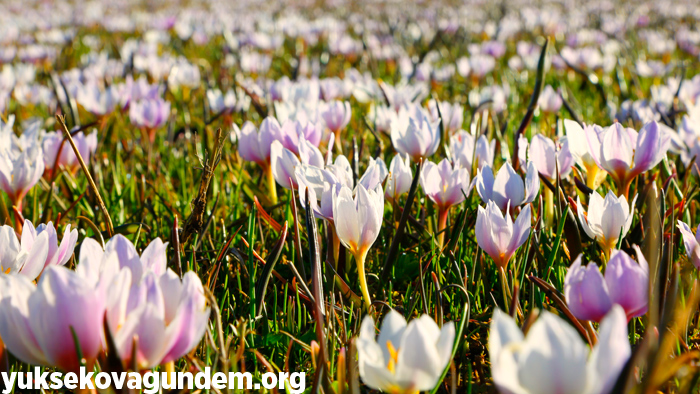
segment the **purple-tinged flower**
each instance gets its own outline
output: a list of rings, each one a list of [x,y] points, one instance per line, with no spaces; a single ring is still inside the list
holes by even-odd
[[[391,122],[391,138],[393,146],[398,153],[404,154],[409,156],[416,162],[422,159],[426,159],[434,154],[438,149],[440,141],[440,135],[439,128],[440,120],[435,122],[431,122],[420,106],[415,104],[410,107],[405,107],[400,110],[397,117]]]
[[[105,313],[105,288],[96,287],[77,273],[61,266],[49,266],[45,270],[37,286],[33,285],[29,279],[20,275],[8,275],[0,276],[1,285],[0,310],[0,335],[9,351],[22,361],[33,364],[55,367],[68,372],[77,372],[82,362],[76,350],[79,346],[82,356],[89,365],[93,365],[103,344],[103,321]]]
[[[470,177],[468,171],[459,165],[452,165],[449,160],[445,158],[438,165],[428,160],[423,166],[420,177],[420,182],[424,192],[441,210],[445,210],[464,201],[465,195],[469,195],[471,188]]]
[[[479,205],[475,230],[478,245],[491,257],[496,265],[500,269],[505,269],[508,263],[518,248],[524,244],[527,240],[530,232],[531,224],[531,212],[530,205],[526,205],[521,211],[514,224],[509,214],[504,215],[500,209],[493,201],[489,201],[485,209]]]
[[[34,142],[23,150],[12,148],[5,150],[0,149],[0,187],[9,197],[13,204],[21,211],[24,196],[33,188],[42,176],[45,168],[42,149],[38,142]]]
[[[322,103],[320,109],[320,116],[323,120],[327,128],[336,135],[336,138],[339,138],[340,132],[347,126],[350,121],[352,113],[350,103],[347,101],[341,101],[333,100],[333,101]]]
[[[553,89],[551,85],[547,85],[543,90],[539,98],[538,103],[540,110],[546,113],[554,113],[558,112],[562,105],[563,101],[558,92]]]
[[[618,194],[627,195],[630,183],[636,176],[653,168],[664,158],[670,146],[670,138],[666,135],[655,121],[651,121],[642,128],[639,133],[630,128],[624,128],[621,124],[616,123],[605,129],[599,136],[598,142],[594,140],[588,144],[591,149],[598,145],[601,149],[597,152],[591,151],[598,165],[609,173],[618,185]],[[594,134],[589,134],[589,138],[596,138]]]
[[[572,313],[579,319],[600,322],[614,305],[620,305],[625,311],[628,320],[645,314],[648,308],[648,292],[649,278],[648,265],[639,248],[635,245],[638,263],[623,251],[614,250],[605,270],[605,276],[601,275],[598,264],[591,262],[582,267],[582,258],[580,254],[570,268],[565,278],[564,291],[568,306]]]
[[[526,158],[534,163],[538,172],[545,176],[550,180],[555,180],[558,167],[560,177],[565,178],[571,172],[571,168],[574,163],[572,156],[569,150],[569,145],[568,140],[564,138],[562,142],[556,143],[551,139],[540,134],[537,134],[532,137],[532,141],[528,144],[527,138],[521,135],[518,144],[520,165],[524,168],[527,162]]]
[[[149,131],[149,137],[152,144],[155,139],[155,130],[165,125],[168,120],[170,113],[170,102],[167,101],[160,98],[154,99],[146,99],[135,102],[131,104],[129,112],[131,123],[138,127]]]
[[[244,160],[257,163],[263,168],[269,167],[272,142],[278,139],[281,129],[278,122],[273,117],[268,117],[262,121],[259,131],[251,121],[246,121],[240,129],[236,124],[232,125],[237,136],[238,144],[238,153]]]
[[[107,326],[115,342],[117,353],[125,366],[137,365],[141,369],[148,369],[177,359],[188,353],[198,344],[205,332],[210,310],[207,306],[203,287],[199,278],[192,272],[187,273],[181,278],[167,267],[166,251],[167,245],[157,238],[150,243],[140,256],[131,242],[120,234],[106,243],[104,251],[93,239],[85,239],[80,254],[79,274],[99,287],[109,288],[106,301]],[[135,350],[133,337],[138,337]]]
[[[3,225],[0,228],[0,245],[3,245],[0,251],[0,277],[4,274],[20,274],[32,281],[37,278],[46,264],[49,251],[49,236],[48,232],[40,234],[34,238],[25,241],[21,244],[14,230],[11,226]]]
[[[688,257],[696,268],[700,269],[700,232],[696,231],[696,235],[693,235],[690,227],[685,223],[679,220],[677,223],[677,226],[682,235],[685,249]]]
[[[476,188],[484,204],[493,201],[503,212],[509,207],[514,208],[521,205],[531,203],[536,197],[539,191],[540,183],[536,168],[532,162],[528,162],[526,176],[524,182],[520,175],[516,173],[510,163],[506,162],[500,169],[495,178],[492,170],[490,166],[484,166],[482,170],[478,171],[476,179]]]
[[[47,132],[43,138],[43,146],[45,170],[49,171],[53,171],[55,163],[59,167],[64,167],[73,174],[79,169],[80,165],[77,157],[68,141],[63,142],[64,138],[63,133],[53,132]],[[97,132],[93,131],[92,133],[86,136],[82,131],[72,136],[80,154],[85,162],[89,162],[90,158],[97,148]],[[57,159],[60,149],[60,157]]]
[[[421,171],[420,178],[421,185],[424,192],[438,207],[438,244],[442,247],[444,240],[444,233],[450,208],[464,201],[466,195],[468,196],[473,185],[470,181],[470,176],[468,170],[457,164],[453,166],[446,157],[437,165],[430,161],[426,161]]]
[[[30,277],[36,278],[46,267],[53,265],[65,265],[72,256],[78,237],[78,233],[77,229],[71,230],[70,224],[65,227],[63,236],[59,246],[57,232],[51,221],[46,224],[40,224],[35,228],[30,221],[25,219],[22,229],[21,242],[22,248],[30,253],[36,247],[43,249],[44,241],[48,247],[48,252],[45,261],[43,265],[37,262],[35,267],[31,270],[37,274],[26,272],[32,263],[29,260],[22,271]],[[46,241],[41,235],[45,233],[48,235]]]
[[[271,149],[271,170],[275,180],[281,186],[287,189],[298,189],[295,172],[296,168],[302,164],[323,168],[325,162],[322,155],[318,149],[302,137],[299,144],[299,157],[293,152],[285,147],[278,141],[273,141]]]

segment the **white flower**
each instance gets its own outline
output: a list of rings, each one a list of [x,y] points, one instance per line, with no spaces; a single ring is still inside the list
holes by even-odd
[[[363,320],[357,344],[359,359],[359,372],[364,383],[371,388],[392,393],[414,393],[433,389],[437,384],[443,372],[450,360],[455,338],[455,328],[452,322],[446,323],[441,330],[427,314],[408,323],[398,312],[391,310],[385,317],[378,337],[375,336],[375,323],[371,316],[366,316]]]

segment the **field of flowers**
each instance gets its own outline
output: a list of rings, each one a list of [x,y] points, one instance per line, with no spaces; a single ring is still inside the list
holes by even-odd
[[[45,371],[164,372],[248,372],[258,384],[264,372],[305,372],[305,392],[332,394],[496,393],[515,394],[700,393],[700,231],[700,167],[700,4],[694,1],[517,0],[513,1],[247,1],[25,0],[0,3],[0,372],[19,372],[25,384],[36,365]],[[288,379],[272,390],[209,389],[204,392],[296,392]],[[78,388],[76,392],[133,393],[115,386],[105,389]],[[162,393],[197,392],[175,389],[162,381]]]

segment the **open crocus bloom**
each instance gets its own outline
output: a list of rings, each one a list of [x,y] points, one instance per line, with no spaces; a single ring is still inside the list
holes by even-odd
[[[299,146],[298,148],[300,157],[298,157],[290,150],[286,148],[278,141],[273,141],[271,149],[271,168],[274,178],[279,185],[287,189],[296,189],[298,185],[296,180],[295,171],[298,166],[303,164],[310,165],[322,168],[324,164],[323,156],[317,148],[300,136]]]
[[[490,166],[485,166],[477,173],[476,188],[483,202],[494,201],[501,210],[505,211],[508,206],[515,207],[533,202],[539,192],[540,180],[533,162],[528,162],[525,182],[520,175],[515,172],[510,163],[506,162],[500,169],[495,179],[492,170]]]
[[[448,159],[445,158],[438,164],[428,161],[423,166],[420,177],[420,182],[424,192],[441,210],[445,210],[457,204],[461,203],[470,192],[472,187],[468,170],[462,167],[458,164],[453,166]]]
[[[476,142],[473,135],[465,131],[461,131],[450,137],[450,155],[464,167],[471,171],[474,159],[476,158],[477,168],[480,169],[487,165],[492,167],[495,154],[495,149],[496,139],[489,142],[485,135],[480,135]]]
[[[634,208],[637,196],[635,195],[631,207],[628,205],[627,200],[624,196],[617,197],[612,191],[609,190],[604,200],[601,195],[596,192],[590,194],[589,204],[587,213],[583,208],[580,202],[580,198],[577,197],[577,213],[582,226],[588,236],[598,241],[605,253],[608,253],[616,246],[620,236],[624,237],[627,233],[632,223]]]
[[[397,117],[392,120],[391,127],[391,139],[395,150],[399,153],[410,156],[415,161],[421,159],[425,159],[433,155],[438,150],[440,139],[439,127],[440,119],[432,123],[419,104],[413,104],[409,107],[402,107]]]
[[[114,339],[119,357],[127,366],[136,365],[142,369],[148,369],[180,358],[196,346],[204,334],[210,313],[200,279],[192,272],[186,273],[182,279],[166,266],[166,245],[159,238],[152,241],[140,257],[132,243],[120,234],[108,241],[104,251],[92,238],[84,240],[80,253],[80,274],[88,278],[98,278],[99,285],[110,283],[106,303],[108,329]],[[118,272],[110,275],[99,275],[103,266],[118,266]],[[138,359],[132,360],[134,354]]]
[[[630,128],[625,128],[618,122],[607,128],[600,134],[588,133],[589,147],[598,165],[609,173],[618,184],[618,194],[627,194],[630,182],[638,175],[655,167],[664,157],[670,146],[671,141],[655,121],[651,121],[642,128],[639,133]],[[596,146],[600,146],[598,152],[593,151]],[[600,139],[595,140],[596,136]]]
[[[255,127],[253,123],[249,121],[245,122],[241,129],[235,124],[232,125],[237,136],[238,144],[238,153],[244,160],[256,163],[264,168],[268,168],[270,161],[270,155],[272,143],[277,137],[275,131],[279,132],[279,124],[276,129],[271,124],[272,122],[277,123],[277,121],[268,117],[262,123],[259,130]]]
[[[677,226],[682,235],[686,253],[688,257],[696,268],[700,268],[700,232],[696,231],[696,235],[693,235],[690,227],[685,223],[679,220]]]
[[[493,259],[498,268],[505,268],[517,249],[526,242],[529,236],[531,224],[531,214],[530,205],[526,205],[522,210],[514,224],[509,214],[503,215],[499,207],[490,199],[485,210],[481,205],[478,209],[476,225],[475,231],[478,245]]]
[[[580,254],[570,268],[565,278],[564,291],[568,306],[573,314],[579,319],[600,322],[614,304],[623,306],[628,319],[645,314],[648,308],[648,294],[649,278],[648,265],[639,248],[635,246],[639,263],[634,262],[624,251],[614,251],[606,266],[605,277],[601,275],[598,265],[592,262],[582,267],[582,258]]]
[[[0,335],[9,351],[21,360],[28,363],[60,368],[62,371],[78,372],[81,362],[76,351],[77,347],[74,338],[74,331],[83,357],[91,366],[102,347],[103,318],[105,313],[105,289],[97,287],[75,272],[61,266],[49,266],[44,272],[36,287],[26,277],[19,275],[10,275],[0,276]]]
[[[608,173],[601,170],[597,163],[596,158],[600,149],[600,135],[603,131],[603,128],[597,125],[585,125],[582,127],[576,122],[569,119],[564,119],[564,125],[569,143],[569,148],[574,161],[577,164],[586,171],[586,178],[587,186],[595,190],[604,180]]]
[[[557,167],[561,178],[567,177],[574,162],[571,154],[569,150],[569,143],[567,139],[560,140],[557,144],[551,139],[540,134],[536,134],[529,143],[524,136],[520,136],[518,144],[518,153],[520,164],[524,168],[527,162],[526,159],[533,162],[538,172],[545,176],[550,180],[556,179]]]
[[[42,242],[39,236],[45,232],[48,236],[48,253],[44,267],[51,265],[65,265],[73,254],[74,249],[78,238],[78,229],[71,230],[70,223],[65,227],[63,236],[60,245],[59,244],[56,230],[52,222],[45,224],[40,224],[35,228],[29,220],[25,220],[21,239],[22,247],[26,250],[33,249],[36,241]]]
[[[525,336],[511,317],[497,309],[494,313],[490,327],[488,346],[493,381],[501,394],[609,394],[631,354],[628,338],[627,323],[623,309],[615,305],[599,326],[598,343],[590,352],[578,333],[569,324],[559,317],[547,311],[543,312]]]
[[[357,344],[360,376],[365,384],[374,389],[397,394],[403,393],[410,394],[433,389],[450,360],[455,336],[455,330],[453,322],[445,323],[441,329],[429,316],[424,315],[407,323],[403,316],[392,309],[384,319],[378,338],[375,334],[375,323],[372,317],[368,315],[363,320]]]
[[[31,280],[36,279],[44,267],[46,262],[49,251],[49,236],[48,232],[41,233],[36,238],[31,240],[32,246],[20,244],[14,230],[11,226],[4,225],[0,227],[0,246],[0,277],[3,274],[21,274]]]

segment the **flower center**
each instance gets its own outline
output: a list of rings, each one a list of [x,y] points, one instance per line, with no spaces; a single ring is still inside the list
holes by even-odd
[[[387,369],[392,373],[395,373],[396,365],[398,361],[398,349],[395,348],[391,342],[392,341],[387,341],[386,345],[389,353],[390,354],[390,358],[387,365]]]

